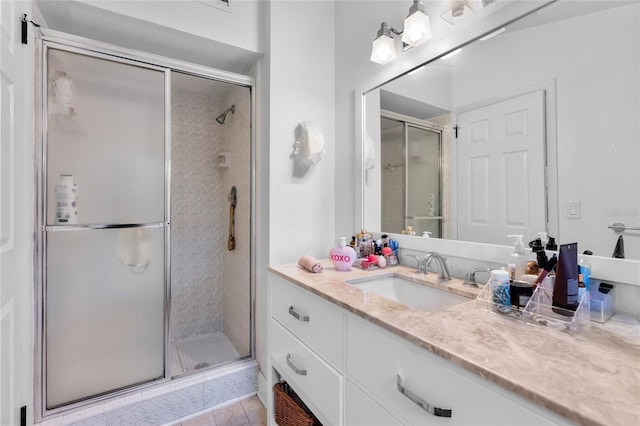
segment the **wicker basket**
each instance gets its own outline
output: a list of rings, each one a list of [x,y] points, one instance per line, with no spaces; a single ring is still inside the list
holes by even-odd
[[[290,389],[286,382],[276,383],[273,388],[274,393],[275,419],[276,423],[280,426],[307,426],[320,425],[320,423],[293,390]]]

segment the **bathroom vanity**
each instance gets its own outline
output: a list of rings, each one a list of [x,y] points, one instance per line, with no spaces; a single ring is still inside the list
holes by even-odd
[[[267,375],[272,385],[281,379],[286,380],[322,423],[327,425],[462,424],[589,424],[626,425],[640,423],[638,403],[640,396],[640,337],[637,327],[611,321],[604,325],[596,324],[576,336],[515,320],[477,308],[474,299],[480,289],[465,288],[460,280],[441,281],[433,274],[418,276],[413,268],[401,267],[364,271],[355,268],[348,272],[339,272],[326,260],[324,273],[310,273],[293,264],[269,268],[269,338]],[[431,312],[411,308],[349,283],[370,279],[376,275],[394,275],[470,298],[465,302]],[[274,422],[273,398],[270,393],[268,403],[269,421]]]

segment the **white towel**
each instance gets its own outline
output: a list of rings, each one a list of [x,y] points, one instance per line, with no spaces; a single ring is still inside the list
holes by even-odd
[[[299,123],[296,129],[296,134],[297,138],[295,144],[295,148],[294,155],[296,160],[300,165],[305,166],[315,165],[321,160],[322,156],[325,152],[324,147],[325,142],[322,134],[316,126],[311,121],[305,121]]]

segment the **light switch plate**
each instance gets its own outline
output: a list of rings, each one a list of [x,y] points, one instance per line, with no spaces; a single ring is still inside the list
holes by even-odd
[[[568,201],[567,204],[567,218],[572,219],[577,219],[581,218],[581,202],[579,201]]]

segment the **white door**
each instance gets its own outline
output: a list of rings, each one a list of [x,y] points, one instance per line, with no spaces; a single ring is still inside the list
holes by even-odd
[[[0,132],[1,138],[0,163],[0,425],[17,425],[21,423],[20,407],[27,404],[31,413],[32,388],[31,379],[31,324],[30,320],[32,281],[32,242],[33,157],[30,127],[32,103],[32,59],[34,39],[30,27],[28,45],[21,44],[21,14],[30,15],[31,2],[10,0],[1,0],[0,5]]]
[[[507,245],[512,243],[506,236],[510,234],[523,234],[526,241],[534,238],[538,232],[546,231],[544,91],[537,91],[459,114],[457,122],[459,130],[457,142],[458,164],[458,239],[462,240]]]

